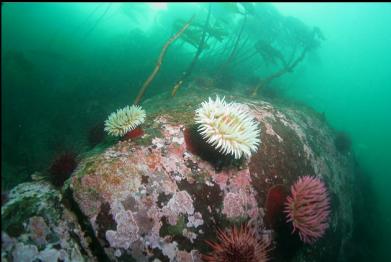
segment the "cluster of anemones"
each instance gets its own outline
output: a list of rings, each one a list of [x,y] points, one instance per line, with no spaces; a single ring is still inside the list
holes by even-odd
[[[198,124],[198,131],[206,141],[223,155],[231,155],[236,159],[243,157],[241,156],[249,157],[256,151],[260,143],[260,129],[256,122],[243,105],[236,103],[227,103],[224,98],[220,99],[217,95],[216,100],[209,99],[209,101],[202,103],[201,107],[196,110],[195,122]]]

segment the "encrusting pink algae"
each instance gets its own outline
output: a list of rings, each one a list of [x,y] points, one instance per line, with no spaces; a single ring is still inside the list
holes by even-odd
[[[83,216],[84,223],[90,225],[90,231],[81,236],[88,235],[94,246],[110,260],[117,261],[131,258],[137,261],[147,261],[153,259],[176,261],[202,261],[202,257],[212,251],[206,241],[216,241],[218,229],[225,230],[245,224],[252,228],[257,241],[264,241],[277,258],[277,252],[286,252],[278,246],[285,240],[273,220],[282,217],[278,206],[268,205],[266,200],[269,190],[278,184],[288,188],[305,175],[320,179],[326,183],[331,196],[338,198],[339,205],[329,209],[320,208],[320,215],[309,214],[308,222],[313,225],[319,222],[321,226],[304,227],[292,214],[286,224],[293,223],[295,230],[292,236],[299,233],[305,243],[323,237],[326,244],[311,253],[319,257],[333,250],[332,239],[339,238],[342,247],[351,233],[351,203],[349,187],[353,182],[349,174],[349,156],[338,154],[333,144],[332,131],[312,112],[289,107],[278,107],[266,102],[258,102],[220,91],[219,95],[226,95],[227,99],[241,103],[258,122],[261,132],[259,149],[249,158],[236,159],[216,164],[203,159],[189,147],[185,131],[194,123],[194,111],[203,100],[190,92],[185,96],[178,95],[170,109],[153,111],[154,105],[159,104],[159,96],[144,104],[147,115],[141,136],[117,142],[100,152],[87,155],[82,159],[63,189]],[[27,224],[34,232],[37,243],[45,243],[46,230],[42,220],[33,215]],[[11,193],[4,210],[9,210],[15,201]],[[299,198],[302,187],[296,188],[292,199]],[[23,241],[13,235],[7,235],[11,242]],[[306,252],[298,250],[304,257]],[[301,214],[308,215],[305,209]],[[317,188],[314,193],[321,193]]]

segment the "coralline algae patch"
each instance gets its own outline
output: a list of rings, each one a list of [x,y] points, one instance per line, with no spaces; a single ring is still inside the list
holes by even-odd
[[[133,141],[121,141],[101,154],[86,159],[82,162],[71,180],[70,187],[73,192],[73,196],[84,214],[89,218],[97,236],[106,238],[99,241],[106,247],[106,253],[112,258],[128,255],[139,258],[143,257],[154,256],[160,252],[170,254],[170,257],[180,256],[184,257],[184,252],[192,252],[192,249],[181,250],[184,241],[195,246],[194,253],[198,244],[205,245],[199,238],[204,238],[205,231],[213,227],[209,216],[213,213],[214,225],[220,224],[217,220],[227,220],[258,216],[258,206],[254,196],[255,192],[251,187],[251,180],[248,168],[237,170],[226,169],[218,173],[214,170],[213,166],[187,151],[183,136],[184,126],[171,124],[167,121],[168,117],[160,116],[154,120],[159,124],[161,137],[153,137],[149,146],[139,145]],[[112,224],[109,230],[104,229],[105,224],[98,220],[108,216]],[[108,206],[107,210],[101,209],[104,205]],[[183,237],[178,238],[175,234],[179,234]]]
[[[226,166],[217,172],[215,166],[190,152],[186,146],[184,136],[185,126],[170,115],[157,115],[146,123],[146,131],[141,140],[132,140],[120,141],[101,154],[85,158],[81,163],[71,179],[70,186],[73,196],[83,214],[87,216],[97,238],[111,260],[123,260],[131,257],[137,261],[146,261],[153,259],[176,261],[201,261],[201,254],[209,251],[205,241],[216,239],[216,227],[224,228],[234,223],[248,222],[253,226],[260,229],[264,228],[265,200],[269,188],[277,184],[291,185],[299,176],[306,175],[323,176],[333,181],[333,170],[324,167],[336,162],[334,155],[328,156],[329,163],[319,157],[313,146],[322,126],[318,123],[314,123],[313,134],[309,137],[307,133],[312,120],[309,116],[306,123],[293,111],[289,111],[289,118],[285,111],[276,108],[266,102],[260,103],[247,103],[250,113],[258,120],[261,127],[261,144],[257,153],[237,166]],[[184,118],[191,118],[192,112],[183,112]],[[321,141],[329,151],[329,139]],[[334,185],[346,182],[342,180]]]

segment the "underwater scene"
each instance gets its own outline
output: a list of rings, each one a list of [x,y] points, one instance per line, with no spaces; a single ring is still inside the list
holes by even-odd
[[[233,262],[278,261],[390,261],[391,205],[391,3],[259,3],[255,2],[197,3],[6,3],[1,7],[1,261],[174,261],[182,262],[216,261]]]

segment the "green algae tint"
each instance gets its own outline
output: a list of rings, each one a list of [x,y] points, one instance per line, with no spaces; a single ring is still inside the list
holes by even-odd
[[[147,174],[138,192],[132,192],[140,198],[148,193],[142,203],[146,206],[155,204],[153,182],[170,192],[182,186],[192,193],[195,208],[207,214],[207,207],[200,202],[200,196],[212,192],[215,207],[209,213],[220,223],[204,217],[211,226],[188,230],[200,236],[195,242],[203,253],[211,251],[203,240],[216,240],[215,227],[228,228],[234,223],[248,222],[248,218],[227,219],[222,213],[224,196],[241,180],[230,180],[230,176],[248,170],[250,185],[240,185],[242,191],[253,194],[259,212],[265,215],[267,192],[273,185],[282,184],[288,188],[302,175],[315,175],[325,178],[330,193],[333,218],[328,233],[315,246],[303,246],[291,233],[289,225],[274,233],[277,244],[270,255],[278,261],[294,259],[299,254],[314,255],[306,259],[314,261],[321,258],[323,248],[328,259],[342,261],[391,261],[388,245],[391,232],[390,178],[391,90],[391,3],[84,3],[1,3],[2,34],[2,131],[1,139],[2,161],[2,231],[18,241],[31,238],[24,223],[34,216],[44,216],[36,206],[43,194],[32,193],[23,199],[23,185],[16,192],[11,190],[24,182],[32,182],[31,192],[47,187],[33,173],[49,181],[49,169],[55,156],[70,151],[77,153],[80,164],[62,189],[49,189],[63,197],[62,204],[77,214],[87,213],[74,198],[70,201],[81,208],[76,212],[67,202],[76,195],[64,195],[64,190],[76,190],[79,195],[88,194],[97,202],[89,206],[95,215],[102,210],[100,198],[108,197],[95,188],[73,188],[107,164],[107,177],[119,157],[123,157],[121,172],[143,172],[149,168],[139,162],[136,169],[125,159],[146,159],[154,151],[156,170]],[[250,159],[215,169],[211,164],[185,150],[182,142],[184,129],[194,124],[194,111],[210,97],[215,98],[216,94],[230,102],[248,104],[261,126],[261,143],[257,153]],[[148,87],[139,104],[146,110],[146,121],[139,126],[145,134],[129,141],[107,135],[103,130],[104,122],[110,114],[120,108],[132,105],[143,85]],[[107,255],[107,259],[132,260],[142,259],[142,252],[119,250],[104,251],[101,247],[107,245],[104,229],[97,237],[93,236],[96,225],[88,225],[87,236],[93,239],[93,248],[79,240],[80,251],[73,259]],[[193,244],[188,240],[177,245],[187,251],[179,254],[171,244],[163,248],[157,245],[149,250],[163,260],[188,258]],[[9,260],[24,260],[23,254],[46,256],[42,249],[36,250],[26,242],[17,249],[7,240],[1,255]],[[160,230],[161,235],[181,238],[189,218],[181,215],[176,225],[165,224]],[[107,201],[104,214],[119,212]],[[46,217],[60,217],[57,209],[50,209]],[[340,226],[341,221],[349,221],[350,231]],[[77,215],[80,224],[93,219]],[[168,194],[164,206],[173,195]],[[330,244],[330,236],[337,240]]]

